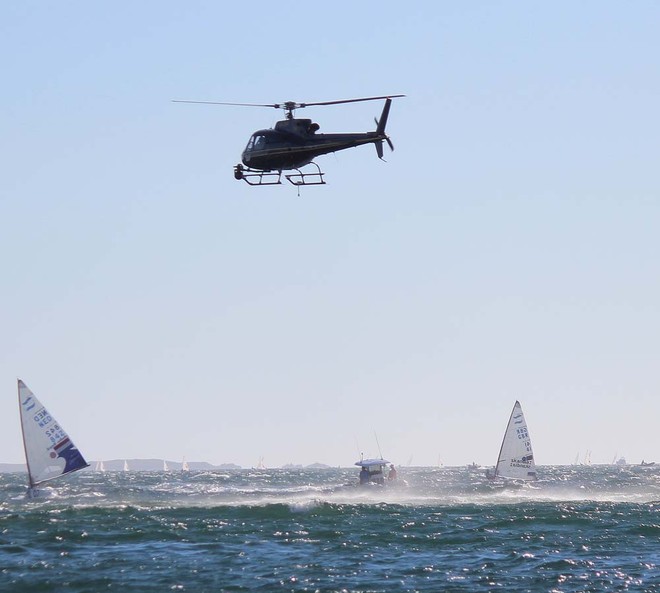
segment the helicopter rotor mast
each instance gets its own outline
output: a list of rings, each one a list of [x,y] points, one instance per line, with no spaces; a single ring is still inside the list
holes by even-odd
[[[404,97],[406,95],[400,94],[395,95],[391,95],[374,97],[358,98],[339,100],[315,102],[304,102],[300,103],[292,101],[288,101],[283,103],[265,104],[241,103],[206,101],[184,100],[173,100],[172,102],[216,105],[235,106],[262,107],[268,107],[285,110],[286,119],[293,119],[293,112],[298,109],[310,106],[324,106],[376,100]]]

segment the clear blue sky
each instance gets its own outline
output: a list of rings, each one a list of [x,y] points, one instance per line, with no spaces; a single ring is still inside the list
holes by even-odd
[[[68,430],[88,458],[159,457],[254,465],[262,455],[267,465],[320,462],[348,466],[359,454],[376,455],[375,431],[384,454],[397,463],[429,464],[494,463],[511,406],[519,398],[526,413],[538,463],[567,463],[590,448],[594,462],[610,462],[617,452],[632,462],[660,458],[657,424],[660,413],[660,185],[657,162],[660,151],[660,4],[653,2],[358,2],[309,3],[292,7],[256,1],[243,8],[218,2],[4,2],[0,7],[0,48],[3,88],[0,98],[0,251],[2,255],[0,302],[0,415],[4,422],[1,461],[22,462],[15,378],[22,378]],[[232,168],[252,131],[273,125],[280,115],[276,110],[174,104],[170,99],[263,102],[328,100],[405,92],[392,108],[388,129],[397,150],[382,164],[369,146],[319,158],[329,184],[297,193],[293,187],[251,188],[233,179]],[[325,132],[371,130],[383,104],[376,102],[304,110]]]

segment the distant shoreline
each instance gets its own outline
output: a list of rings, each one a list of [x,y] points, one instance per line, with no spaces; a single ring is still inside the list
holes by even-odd
[[[113,459],[111,460],[103,460],[103,471],[114,472],[124,471],[125,463],[128,467],[128,471],[182,471],[182,462],[159,459]],[[226,463],[215,465],[205,462],[198,462],[188,461],[188,467],[191,471],[230,470],[255,469],[247,468],[231,463]],[[6,473],[27,472],[26,463],[0,463],[0,473]],[[327,469],[333,467],[320,463],[316,463],[305,466],[289,464],[276,468],[267,469]],[[100,460],[89,460],[89,467],[85,471],[94,470]],[[167,469],[164,468],[167,463]]]

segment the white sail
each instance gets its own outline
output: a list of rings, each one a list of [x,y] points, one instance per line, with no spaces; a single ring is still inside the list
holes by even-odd
[[[495,477],[500,477],[528,481],[536,479],[536,472],[530,436],[520,403],[516,400],[504,436],[494,474]]]
[[[188,472],[189,470],[189,465],[184,456],[182,463],[182,466],[181,471],[184,472]]]
[[[127,461],[125,460],[124,459],[123,470],[124,472],[128,472],[129,470],[129,466]]]
[[[169,467],[167,461],[165,460],[163,460],[163,470],[164,472],[168,472],[169,471]]]
[[[87,467],[87,463],[65,431],[23,382],[19,378],[18,387],[19,406],[30,489],[44,482]]]

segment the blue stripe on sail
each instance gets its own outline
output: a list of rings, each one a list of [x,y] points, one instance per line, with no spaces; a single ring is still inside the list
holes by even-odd
[[[61,458],[65,460],[65,467],[62,474],[64,474],[87,467],[87,463],[79,451],[70,440],[68,441],[68,445],[60,450],[58,452],[57,457]]]
[[[26,406],[26,411],[28,411],[34,408],[37,405],[34,403],[31,404],[33,405],[28,406],[28,403],[32,400],[32,396],[29,396],[22,404],[25,408]]]

